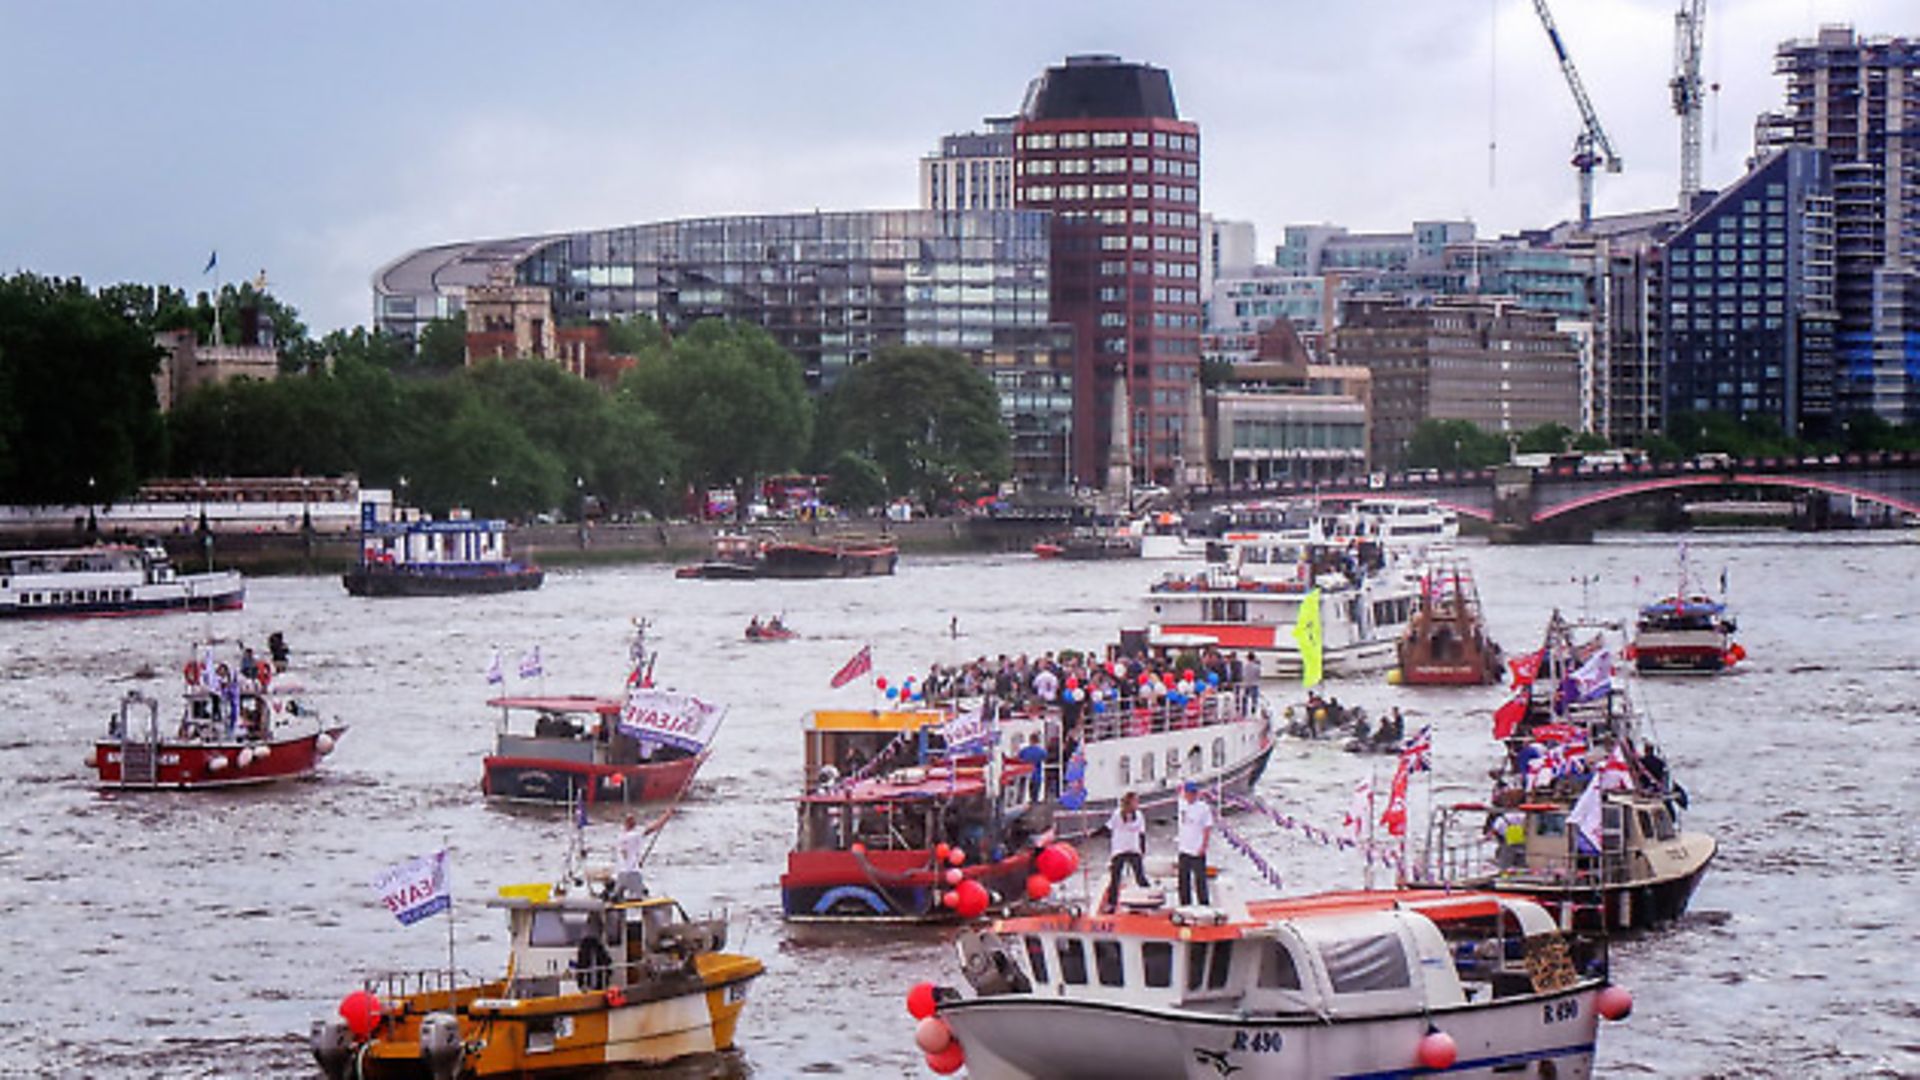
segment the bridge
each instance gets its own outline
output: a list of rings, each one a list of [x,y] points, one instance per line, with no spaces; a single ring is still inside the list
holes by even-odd
[[[1202,510],[1255,499],[1310,498],[1338,501],[1380,497],[1426,497],[1460,514],[1489,524],[1496,539],[1520,541],[1586,539],[1596,525],[1631,511],[1670,505],[1681,499],[1706,499],[1714,490],[1762,488],[1793,492],[1805,497],[1816,525],[1837,496],[1864,500],[1920,517],[1920,452],[1876,451],[1797,458],[1726,459],[1704,457],[1676,463],[1581,464],[1538,469],[1506,465],[1487,470],[1429,471],[1361,478],[1348,482],[1194,485],[1187,492],[1190,506]]]

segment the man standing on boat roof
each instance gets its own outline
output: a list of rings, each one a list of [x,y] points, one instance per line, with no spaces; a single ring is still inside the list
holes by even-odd
[[[1124,871],[1129,867],[1136,882],[1142,888],[1149,887],[1143,865],[1146,839],[1145,818],[1139,811],[1136,793],[1128,790],[1107,823],[1111,850],[1109,883],[1100,909],[1103,914],[1115,912]]]
[[[629,813],[625,816],[623,830],[616,843],[616,885],[620,894],[633,900],[647,896],[641,869],[650,842],[648,837],[658,833],[672,814],[671,807],[643,827],[639,827],[636,815]]]
[[[1207,871],[1207,850],[1215,820],[1212,805],[1199,797],[1200,784],[1190,780],[1184,784],[1178,810],[1177,840],[1178,848],[1178,872],[1180,903],[1184,907],[1197,901],[1202,907],[1210,905],[1209,885]]]

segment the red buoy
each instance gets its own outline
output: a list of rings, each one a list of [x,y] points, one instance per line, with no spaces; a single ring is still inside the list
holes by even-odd
[[[908,1012],[917,1020],[923,1020],[933,1015],[937,1008],[933,984],[923,981],[912,986],[907,993],[906,1002]]]
[[[925,1054],[936,1054],[945,1050],[953,1043],[952,1033],[945,1021],[936,1016],[930,1016],[920,1020],[916,1028],[915,1040],[917,1045]]]
[[[1418,1048],[1418,1061],[1425,1068],[1435,1070],[1444,1070],[1450,1068],[1457,1059],[1457,1047],[1453,1038],[1444,1032],[1436,1030],[1432,1030],[1420,1040]]]
[[[1036,901],[1044,900],[1051,892],[1052,884],[1044,874],[1036,873],[1029,876],[1026,883],[1026,893],[1029,899]]]
[[[959,1070],[965,1063],[964,1047],[956,1040],[947,1045],[940,1053],[926,1055],[926,1063],[933,1072],[940,1075],[949,1075]]]
[[[969,879],[957,886],[950,895],[955,896],[954,911],[964,919],[972,919],[984,914],[990,902],[990,897],[986,888],[977,881]]]
[[[1626,988],[1616,985],[1610,985],[1601,990],[1595,1000],[1595,1007],[1600,1016],[1610,1021],[1618,1021],[1626,1019],[1632,1013],[1633,1003],[1632,995]]]
[[[344,996],[337,1011],[357,1039],[367,1039],[379,1024],[382,1012],[380,1002],[375,995],[363,988]]]

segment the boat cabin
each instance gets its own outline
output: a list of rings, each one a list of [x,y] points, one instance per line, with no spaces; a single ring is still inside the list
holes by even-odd
[[[726,919],[692,919],[676,901],[664,897],[610,900],[588,894],[561,894],[549,885],[503,886],[501,895],[488,901],[488,906],[508,911],[510,961],[506,997],[524,999],[642,984],[692,971],[692,958],[699,953],[723,950],[727,938]]]
[[[1468,802],[1436,811],[1433,843],[1439,858],[1430,865],[1436,881],[1449,883],[1534,882],[1569,885],[1622,883],[1653,875],[1646,853],[1656,846],[1678,841],[1681,836],[1672,808],[1659,797],[1616,791],[1607,794],[1602,805],[1601,850],[1585,852],[1568,820],[1570,806],[1559,802],[1524,803],[1507,808]]]
[[[496,728],[496,757],[594,764],[627,764],[663,761],[691,755],[688,751],[639,739],[621,730],[617,722],[623,704],[620,699],[583,695],[549,695],[528,697],[501,697],[487,702],[500,710]]]

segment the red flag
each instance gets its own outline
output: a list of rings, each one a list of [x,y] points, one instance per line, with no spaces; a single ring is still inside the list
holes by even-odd
[[[1407,821],[1407,788],[1410,771],[1408,758],[1402,757],[1393,780],[1386,808],[1380,822],[1391,836],[1401,837],[1406,835]]]
[[[1516,688],[1531,684],[1535,680],[1539,668],[1545,656],[1545,649],[1508,660],[1513,683]]]
[[[830,682],[831,688],[838,689],[872,670],[870,646],[863,646],[832,678]]]
[[[1529,695],[1527,686],[1518,687],[1515,693],[1493,713],[1493,734],[1496,739],[1505,739],[1511,736],[1518,724],[1526,716],[1529,700]]]

